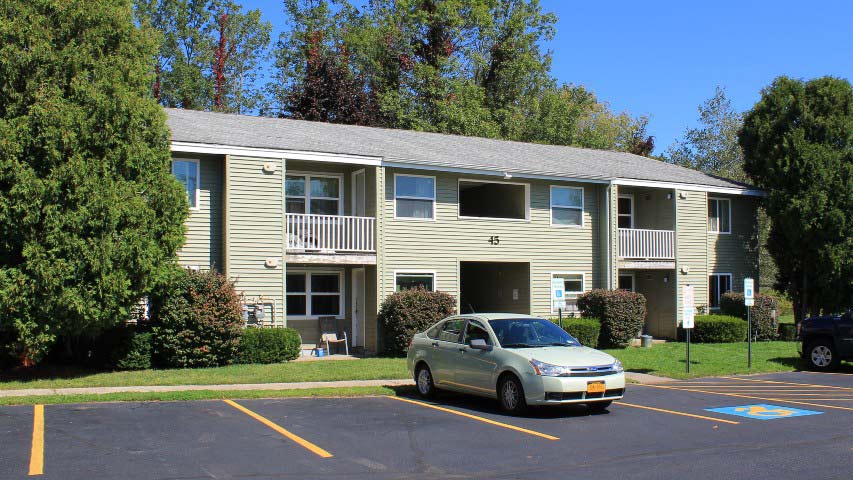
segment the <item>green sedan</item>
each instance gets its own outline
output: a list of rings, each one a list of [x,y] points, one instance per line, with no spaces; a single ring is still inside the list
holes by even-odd
[[[407,365],[416,382],[419,395],[430,398],[440,388],[498,399],[503,410],[512,413],[521,413],[530,405],[552,405],[584,403],[593,411],[603,411],[615,400],[622,398],[625,388],[624,370],[620,362],[606,353],[584,346],[558,326],[546,319],[516,314],[495,313],[452,316],[437,323],[424,332],[414,335],[408,350]]]

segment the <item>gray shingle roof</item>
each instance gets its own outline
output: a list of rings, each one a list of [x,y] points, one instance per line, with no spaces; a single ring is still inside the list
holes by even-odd
[[[240,115],[166,108],[173,141],[270,149],[293,150],[380,157],[385,161],[411,165],[496,171],[514,174],[542,175],[595,180],[612,180],[619,179],[670,182],[716,187],[751,188],[746,185],[630,153],[527,143],[443,134]]]

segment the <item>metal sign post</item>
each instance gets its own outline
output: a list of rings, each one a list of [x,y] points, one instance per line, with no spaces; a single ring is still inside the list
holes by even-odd
[[[692,328],[694,328],[694,321],[695,305],[694,288],[690,285],[685,285],[683,288],[683,300],[682,323],[682,327],[685,331],[686,343],[686,349],[687,373],[690,373],[690,333]]]
[[[754,280],[751,278],[744,278],[744,303],[747,311],[748,333],[748,369],[751,369],[751,349],[752,337],[751,314],[751,307],[754,306]]]
[[[557,309],[559,318],[560,327],[563,328],[562,311],[565,307],[565,284],[563,278],[552,278],[551,284],[552,294],[552,308]]]

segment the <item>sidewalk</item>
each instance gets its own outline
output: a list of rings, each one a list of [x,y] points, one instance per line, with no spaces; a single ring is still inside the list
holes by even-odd
[[[411,386],[415,383],[410,379],[390,379],[386,380],[321,381],[307,382],[244,384],[181,385],[153,386],[86,387],[73,388],[0,390],[0,398],[7,397],[14,397],[56,395],[105,394],[132,392],[170,392],[193,391],[241,391],[264,390],[299,390],[321,388],[381,387],[382,386]],[[639,383],[652,384],[669,382],[673,379],[640,373],[626,372],[626,379]]]
[[[55,395],[102,394],[132,392],[169,392],[192,391],[240,391],[263,390],[292,390],[324,388],[374,387],[379,386],[403,386],[414,385],[413,381],[409,379],[371,380],[337,381],[278,383],[248,384],[181,385],[163,386],[131,386],[109,387],[91,387],[44,389],[30,389],[0,390],[0,397],[13,397]]]

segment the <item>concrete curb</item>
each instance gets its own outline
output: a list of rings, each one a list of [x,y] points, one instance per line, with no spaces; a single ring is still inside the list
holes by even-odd
[[[408,379],[386,380],[331,381],[249,384],[182,385],[166,386],[132,386],[110,387],[91,387],[44,389],[30,389],[0,390],[0,397],[12,397],[58,395],[104,394],[134,392],[171,392],[212,390],[217,391],[285,390],[297,390],[321,388],[337,388],[393,386],[407,386],[414,385],[413,381]]]

